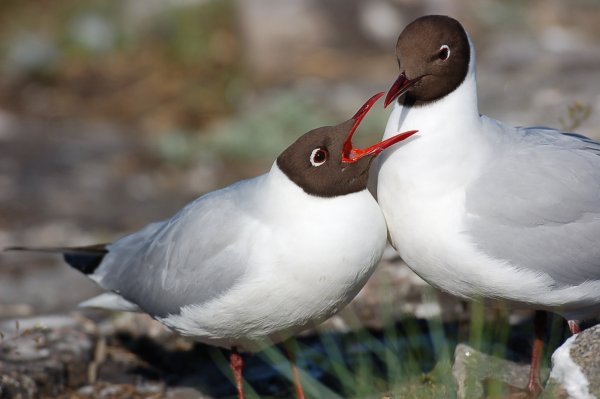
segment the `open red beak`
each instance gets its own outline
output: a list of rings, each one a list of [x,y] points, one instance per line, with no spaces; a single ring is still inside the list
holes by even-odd
[[[404,93],[413,85],[417,82],[420,78],[413,79],[411,80],[406,77],[405,72],[402,72],[390,88],[384,102],[384,107],[386,107],[397,98]]]
[[[342,163],[353,163],[368,155],[377,155],[387,148],[394,144],[404,140],[416,133],[417,130],[408,131],[389,138],[365,149],[352,148],[352,138],[354,134],[361,122],[372,107],[384,94],[384,92],[380,92],[371,97],[358,111],[352,118],[354,123],[344,144],[342,155]]]

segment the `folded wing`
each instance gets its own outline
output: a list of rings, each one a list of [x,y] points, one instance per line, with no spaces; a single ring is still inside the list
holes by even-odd
[[[206,195],[189,204],[171,219],[152,224],[107,246],[108,252],[92,276],[102,287],[118,294],[130,302],[137,304],[142,310],[155,316],[164,316],[178,313],[183,306],[203,303],[221,295],[233,287],[244,274],[248,260],[245,256],[245,246],[251,245],[250,238],[259,222],[245,204],[251,202],[256,186],[243,181],[232,186]]]
[[[484,253],[507,261],[515,266],[547,274],[555,280],[557,285],[577,285],[589,280],[600,280],[600,144],[582,136],[571,134],[565,134],[546,128],[519,129],[520,141],[500,148],[496,159],[475,182],[468,187],[466,194],[466,234]]]

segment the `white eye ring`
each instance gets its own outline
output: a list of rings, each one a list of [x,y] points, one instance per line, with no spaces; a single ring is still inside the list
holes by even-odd
[[[438,57],[443,61],[447,60],[450,56],[451,55],[451,51],[449,46],[444,44],[444,45],[441,46],[438,52]],[[444,51],[446,51],[446,53],[445,57],[442,57]]]
[[[310,156],[310,161],[312,165],[316,167],[320,166],[326,162],[328,158],[328,153],[326,149],[321,147],[320,147],[313,149]]]

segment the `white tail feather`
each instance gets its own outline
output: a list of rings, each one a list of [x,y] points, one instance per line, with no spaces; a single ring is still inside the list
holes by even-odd
[[[79,304],[79,307],[87,307],[100,308],[112,310],[135,312],[141,312],[141,309],[135,304],[125,299],[119,295],[115,293],[111,292],[106,292],[85,301]]]

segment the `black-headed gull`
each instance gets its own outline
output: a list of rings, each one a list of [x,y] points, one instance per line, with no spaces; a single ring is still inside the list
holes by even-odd
[[[396,51],[401,74],[388,93],[385,104],[395,102],[383,137],[389,137],[404,129],[418,129],[422,133],[406,142],[401,149],[391,150],[380,157],[372,173],[377,176],[377,197],[387,222],[392,244],[410,267],[420,276],[434,286],[462,298],[473,299],[483,298],[499,300],[514,305],[536,309],[536,333],[528,388],[533,392],[541,389],[538,373],[546,310],[566,317],[573,333],[579,332],[578,321],[600,314],[600,144],[584,137],[547,128],[513,127],[480,114],[478,109],[475,52],[469,37],[459,22],[447,16],[425,16],[409,24],[399,36]]]
[[[280,155],[268,173],[207,194],[189,204],[170,219],[152,224],[111,244],[85,247],[46,249],[64,253],[64,258],[70,265],[86,274],[108,292],[87,301],[82,305],[119,310],[145,312],[177,332],[204,343],[232,349],[231,362],[239,397],[243,397],[242,372],[243,363],[237,349],[254,350],[284,340],[302,330],[325,320],[344,307],[364,285],[382,256],[387,236],[384,218],[375,200],[366,188],[370,165],[375,157],[386,148],[412,135],[414,131],[398,135],[366,149],[353,148],[351,139],[361,121],[383,93],[379,93],[366,102],[353,118],[339,125],[318,128],[303,135]],[[302,388],[296,378],[297,393],[303,398]]]

